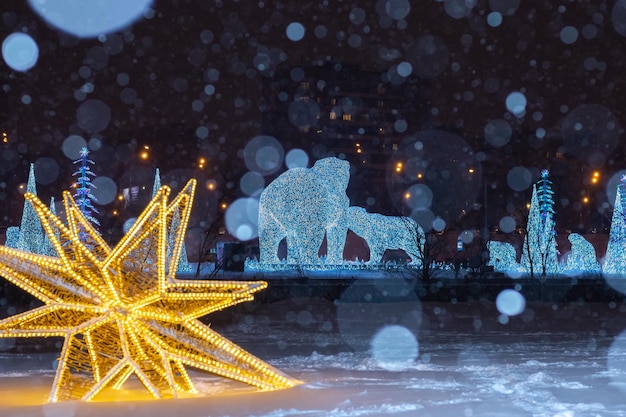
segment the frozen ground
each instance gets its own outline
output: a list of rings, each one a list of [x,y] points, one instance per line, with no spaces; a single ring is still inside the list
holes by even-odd
[[[626,307],[621,304],[580,304],[546,303],[528,304],[524,313],[507,321],[491,302],[481,301],[462,303],[424,303],[408,299],[395,302],[334,302],[318,298],[294,298],[270,304],[248,303],[208,317],[214,329],[304,383],[290,390],[258,393],[249,387],[201,373],[191,374],[204,396],[177,400],[151,400],[136,382],[131,381],[120,391],[107,391],[94,403],[77,402],[45,404],[53,377],[53,365],[58,352],[48,352],[50,345],[38,352],[34,346],[24,346],[19,353],[3,353],[0,357],[0,416],[76,416],[268,416],[438,416],[547,416],[551,417],[608,416],[626,416]]]

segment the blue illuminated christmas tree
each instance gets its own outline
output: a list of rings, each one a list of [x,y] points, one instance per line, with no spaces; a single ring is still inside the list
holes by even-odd
[[[553,219],[554,211],[553,206],[554,206],[552,185],[552,181],[548,179],[549,174],[549,170],[542,170],[541,178],[533,187],[533,191],[527,225],[526,235],[524,241],[521,263],[523,268],[533,276],[538,273],[543,276],[559,272],[559,268],[556,244],[556,240],[555,223]]]
[[[43,255],[52,256],[58,256],[56,250],[55,250],[49,237],[46,233],[43,238],[41,247],[39,253]],[[50,206],[49,208],[51,213],[56,215],[55,201],[53,196],[51,199]],[[56,233],[58,234],[58,230]]]
[[[40,253],[41,248],[44,237],[43,227],[33,207],[30,202],[26,201],[25,200],[22,217],[19,229],[19,237],[16,246],[17,249],[33,253]],[[27,188],[27,192],[32,194],[37,195],[35,177],[34,164],[31,164],[30,167]]]
[[[152,197],[153,199],[156,195],[156,194],[161,187],[160,171],[159,168],[156,168],[155,172],[155,176],[152,193]]]
[[[626,173],[618,184],[609,238],[603,270],[604,273],[611,274],[626,274]]]
[[[168,257],[173,252],[175,240],[176,231],[180,226],[180,214],[178,209],[175,209],[173,215],[172,221],[168,235],[168,247],[167,251]],[[193,269],[188,261],[186,248],[183,242],[177,268],[177,272],[192,272]],[[152,194],[152,198],[154,198],[157,192],[161,187],[160,171],[156,167]]]
[[[92,213],[99,213],[93,206],[93,204],[96,200],[95,196],[90,192],[96,186],[91,182],[91,178],[96,174],[92,172],[90,166],[94,164],[93,160],[88,159],[89,151],[87,147],[82,147],[80,153],[80,158],[74,161],[75,164],[80,164],[79,169],[73,174],[77,177],[76,192],[73,196],[83,215],[92,223],[96,225],[100,225],[99,221],[94,217]]]

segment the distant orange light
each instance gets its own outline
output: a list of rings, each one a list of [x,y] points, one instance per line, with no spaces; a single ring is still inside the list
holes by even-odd
[[[595,184],[598,182],[598,178],[594,176],[591,180],[592,183]]]
[[[140,158],[144,160],[148,159],[149,155],[149,153],[145,151],[143,151],[142,153],[141,151]]]
[[[222,210],[223,209],[227,208],[227,204],[226,203],[222,203],[221,206]]]
[[[407,192],[406,194],[405,192],[405,199],[409,199],[411,196],[411,194]]]
[[[472,173],[474,173],[474,169],[473,168],[469,168],[468,172],[471,174]]]
[[[418,173],[417,176],[418,179],[420,179],[424,176],[423,175],[422,173]]]
[[[600,176],[600,172],[598,171],[594,171],[593,176],[593,177],[598,178]]]
[[[588,197],[584,197],[582,201],[584,202],[582,203],[586,203],[585,204],[589,202],[589,198]]]
[[[124,199],[123,195],[118,195],[117,199],[120,201],[123,201]]]

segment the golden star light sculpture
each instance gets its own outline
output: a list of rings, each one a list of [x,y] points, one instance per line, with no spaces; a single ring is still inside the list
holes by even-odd
[[[0,275],[42,301],[45,305],[0,321],[0,337],[65,337],[49,401],[54,402],[73,399],[89,400],[106,387],[118,388],[134,374],[156,398],[175,397],[184,392],[197,392],[185,367],[190,366],[267,390],[292,387],[297,382],[219,335],[197,319],[212,312],[252,299],[254,293],[267,287],[265,282],[177,280],[175,275],[195,189],[195,180],[190,180],[176,198],[168,204],[169,187],[163,186],[119,243],[112,250],[85,217],[68,192],[63,194],[67,226],[58,218],[34,195],[26,194],[26,198],[33,206],[58,255],[54,257],[33,254],[0,246]],[[179,228],[171,230],[173,217],[180,215]]]

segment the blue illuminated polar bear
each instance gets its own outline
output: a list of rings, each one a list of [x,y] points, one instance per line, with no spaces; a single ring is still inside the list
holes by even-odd
[[[493,266],[495,271],[503,272],[512,271],[517,271],[520,269],[520,265],[516,260],[516,250],[514,246],[507,242],[493,241],[488,241],[489,261],[486,265]]]
[[[385,251],[388,249],[399,249],[404,250],[411,259],[412,263],[416,265],[420,265],[425,240],[425,236],[421,227],[411,217],[405,217],[387,216],[376,213],[368,213],[364,208],[354,206],[348,208],[348,228],[365,240],[370,250],[370,258],[369,263],[377,263],[381,261]]]
[[[315,264],[320,262],[318,252],[326,233],[327,241],[327,264],[338,264],[343,262],[343,252],[347,231],[346,216],[349,200],[345,192],[350,178],[350,164],[346,161],[332,157],[318,160],[312,168],[293,168],[280,175],[261,193],[259,205],[259,226],[260,264],[275,264],[279,262],[278,245],[284,237],[287,241],[287,263],[292,264]]]

